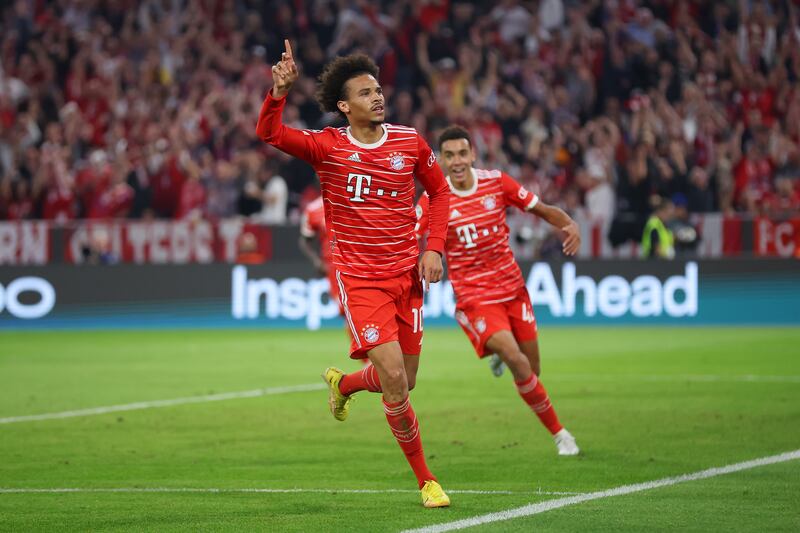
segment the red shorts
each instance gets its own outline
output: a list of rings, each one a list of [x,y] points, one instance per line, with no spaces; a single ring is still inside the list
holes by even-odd
[[[329,291],[330,299],[336,301],[338,305],[339,311],[340,316],[345,316],[344,310],[340,299],[338,283],[336,277],[336,270],[331,266],[333,265],[328,264],[327,278],[330,286]]]
[[[423,325],[422,320],[423,291],[418,272],[415,268],[399,276],[384,280],[375,280],[349,276],[337,271],[336,275],[340,298],[351,339],[350,357],[354,359],[363,359],[367,357],[367,352],[379,345],[395,341],[399,342],[404,355],[419,355],[421,351]]]
[[[510,330],[518,342],[537,340],[538,335],[536,322],[528,292],[524,286],[514,299],[498,303],[486,304],[475,303],[464,307],[457,306],[455,316],[459,324],[469,338],[479,358],[492,354],[484,345],[493,334],[503,330]]]

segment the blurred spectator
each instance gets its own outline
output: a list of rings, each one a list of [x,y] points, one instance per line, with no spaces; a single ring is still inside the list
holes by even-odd
[[[119,262],[119,257],[112,251],[110,235],[105,228],[95,227],[90,229],[89,234],[89,240],[81,249],[83,260],[86,264],[97,265],[111,265]]]
[[[260,249],[257,237],[252,232],[244,231],[238,241],[237,255],[236,262],[240,264],[261,264],[266,260],[266,256]]]
[[[315,80],[332,55],[363,51],[379,61],[391,121],[414,126],[431,140],[446,123],[459,123],[471,130],[481,165],[497,167],[517,176],[549,202],[626,229],[611,241],[637,240],[650,212],[650,195],[684,195],[689,213],[712,211],[789,215],[798,213],[800,155],[800,37],[796,2],[647,2],[643,0],[570,2],[561,0],[478,2],[451,0],[372,2],[233,0],[224,2],[139,0],[124,3],[85,0],[57,2],[4,2],[0,8],[0,216],[4,218],[44,218],[61,222],[80,217],[182,218],[248,216],[274,224],[297,220],[301,201],[316,185],[313,169],[258,142],[252,130],[285,36],[292,39],[301,73],[284,112],[285,121],[298,128],[319,128],[336,124],[336,118],[321,113],[314,100]]]
[[[675,240],[673,232],[668,228],[673,222],[675,214],[675,207],[671,200],[663,197],[656,197],[655,206],[653,213],[650,217],[645,225],[641,242],[641,253],[643,258],[672,259],[675,257]]]

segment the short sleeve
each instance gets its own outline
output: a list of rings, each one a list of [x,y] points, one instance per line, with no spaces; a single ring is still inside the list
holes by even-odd
[[[521,210],[526,211],[530,210],[538,203],[539,199],[537,195],[529,191],[510,176],[508,174],[502,173],[501,177],[503,190],[503,195],[506,205],[513,206]]]

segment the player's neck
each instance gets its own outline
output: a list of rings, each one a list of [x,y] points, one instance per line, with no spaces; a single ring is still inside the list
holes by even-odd
[[[451,181],[452,186],[457,190],[462,191],[468,191],[472,189],[474,185],[475,176],[472,173],[471,169],[469,169],[466,179],[463,183],[458,183],[453,181],[451,177]]]
[[[383,136],[385,131],[382,123],[351,124],[350,125],[350,133],[352,137],[361,143],[366,144],[373,144],[379,141]]]

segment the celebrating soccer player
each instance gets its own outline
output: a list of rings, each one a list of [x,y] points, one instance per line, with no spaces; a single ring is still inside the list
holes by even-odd
[[[369,358],[372,364],[348,376],[336,368],[328,368],[323,375],[329,386],[329,401],[332,414],[338,420],[346,419],[352,394],[362,390],[382,393],[385,414],[391,429],[416,476],[425,508],[449,506],[450,500],[426,465],[418,422],[407,395],[415,383],[422,341],[422,312],[423,288],[442,279],[442,255],[446,231],[449,196],[445,179],[428,144],[413,128],[384,124],[385,102],[375,63],[365,55],[341,56],[328,64],[321,75],[317,98],[323,110],[340,114],[350,126],[319,131],[292,129],[282,124],[281,118],[286,96],[299,74],[288,39],[281,60],[272,68],[274,85],[262,105],[256,131],[260,139],[312,165],[320,178],[332,263],[351,338],[350,358]],[[427,191],[430,205],[430,235],[427,249],[420,257],[415,233],[414,184],[415,175]]]
[[[439,144],[441,161],[447,173],[451,196],[446,248],[449,275],[456,297],[456,318],[481,358],[496,353],[511,371],[519,394],[553,436],[560,455],[575,455],[580,452],[574,438],[561,424],[544,387],[539,379],[540,363],[536,323],[530,299],[519,267],[508,244],[509,231],[506,222],[506,208],[511,206],[536,214],[563,232],[563,253],[573,256],[581,245],[578,225],[560,208],[545,204],[509,176],[498,170],[482,170],[473,168],[475,157],[469,133],[461,127],[451,126],[440,135]],[[423,235],[432,223],[431,199],[423,194],[417,207],[418,235]]]

